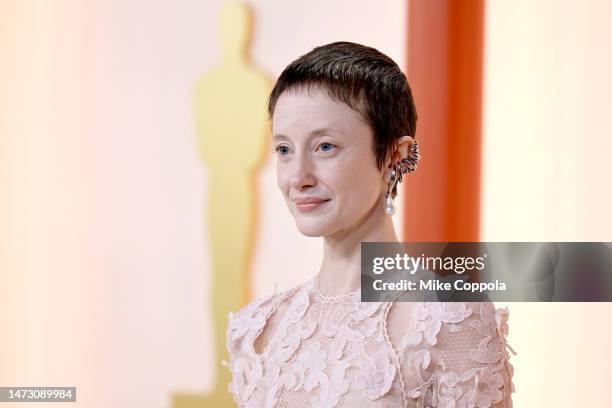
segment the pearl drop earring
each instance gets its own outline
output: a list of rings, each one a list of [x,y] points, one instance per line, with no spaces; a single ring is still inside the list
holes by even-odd
[[[397,196],[397,183],[402,182],[403,174],[415,171],[420,158],[420,154],[417,141],[415,140],[410,149],[408,157],[403,159],[395,164],[391,170],[388,185],[387,191],[385,195],[384,211],[387,215],[391,216],[395,214],[394,198]]]
[[[385,195],[386,196],[385,201],[384,207],[384,211],[387,215],[391,216],[395,214],[395,208],[393,199],[394,197],[392,193],[395,186],[396,180],[396,170],[392,169],[390,172],[390,178],[387,191]]]

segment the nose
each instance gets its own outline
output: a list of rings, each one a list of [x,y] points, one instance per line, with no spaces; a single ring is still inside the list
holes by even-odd
[[[297,191],[302,191],[307,188],[314,186],[316,183],[316,178],[314,174],[314,164],[306,152],[307,154],[297,155],[293,161],[290,171],[291,171],[290,179],[289,179],[291,188]]]

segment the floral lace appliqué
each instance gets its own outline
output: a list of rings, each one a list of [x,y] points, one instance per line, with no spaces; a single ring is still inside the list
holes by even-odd
[[[393,345],[387,333],[387,314],[393,304],[386,302],[360,302],[358,292],[336,297],[325,297],[317,288],[314,279],[290,290],[255,300],[235,314],[231,314],[227,336],[232,378],[229,388],[239,406],[245,408],[299,408],[303,407],[332,408],[339,406],[449,408],[488,407],[506,399],[511,407],[510,393],[515,390],[511,380],[513,370],[509,360],[508,350],[514,352],[507,343],[509,313],[507,309],[494,309],[491,303],[452,303],[426,302],[415,304],[414,313],[409,316],[404,334]],[[261,354],[256,353],[253,342],[265,330],[269,342]],[[286,306],[278,320],[269,318],[284,301]]]

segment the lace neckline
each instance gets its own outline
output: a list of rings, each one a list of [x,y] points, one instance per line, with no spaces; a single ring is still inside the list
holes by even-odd
[[[356,297],[360,299],[361,288],[354,291],[339,295],[333,296],[329,296],[324,294],[320,289],[318,277],[318,274],[315,274],[311,281],[311,285],[312,285],[317,295],[324,300],[329,301],[336,301],[349,298]]]

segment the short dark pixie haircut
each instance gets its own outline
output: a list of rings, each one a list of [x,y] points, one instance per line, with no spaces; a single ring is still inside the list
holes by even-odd
[[[374,138],[374,152],[378,169],[381,170],[386,160],[397,147],[397,139],[405,135],[415,137],[417,116],[411,90],[406,77],[397,64],[390,58],[376,49],[351,42],[335,42],[316,48],[289,64],[280,75],[268,99],[268,116],[272,120],[276,103],[281,94],[287,90],[300,86],[319,85],[326,89],[331,97],[345,103],[360,113],[373,130]]]

